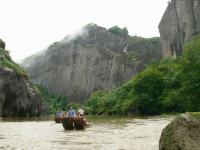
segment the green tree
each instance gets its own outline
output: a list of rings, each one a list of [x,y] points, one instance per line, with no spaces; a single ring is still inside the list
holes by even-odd
[[[180,94],[178,95],[182,95],[182,100],[183,98],[186,102],[189,108],[187,109],[190,111],[200,111],[200,35],[196,36],[190,41],[192,42],[187,43],[184,48],[183,58],[182,65],[183,63],[181,70],[182,68],[182,83],[181,88],[179,91]]]
[[[134,97],[135,101],[134,102],[134,106],[139,113],[144,114],[159,114],[161,110],[160,109],[161,104],[160,99],[162,95],[164,87],[163,81],[163,77],[162,73],[152,68],[148,68],[150,69],[147,69],[141,73],[135,78],[133,83],[134,89]]]
[[[185,45],[183,55],[170,64],[171,65],[167,64],[167,67],[171,69],[170,74],[169,71],[165,77],[165,91],[163,95],[163,111],[170,112],[175,112],[196,111],[200,111],[200,76],[199,77],[200,71],[200,36],[198,35],[193,38],[190,42]],[[174,66],[176,67],[171,67]]]
[[[102,107],[102,99],[101,101],[102,97],[106,94],[102,91],[98,91],[98,92],[93,93],[89,99],[88,102],[87,100],[85,105],[86,111],[87,113],[96,114],[100,114],[100,110]]]
[[[114,26],[110,28],[109,27],[108,31],[114,34],[119,35],[119,36],[124,37],[128,36],[128,30],[125,26],[122,30],[121,28],[117,26]]]
[[[60,95],[52,93],[42,86],[40,85],[36,85],[40,92],[42,97],[43,97],[44,100],[48,105],[50,112],[51,113],[55,113],[53,112],[60,111],[62,109],[66,110],[65,109],[68,102],[67,101],[67,96],[63,95]]]

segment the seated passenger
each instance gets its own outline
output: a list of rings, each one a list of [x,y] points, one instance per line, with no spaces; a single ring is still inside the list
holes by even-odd
[[[61,115],[61,113],[60,112],[56,112],[55,115],[56,117],[60,117]]]
[[[62,117],[65,117],[66,113],[65,115],[64,109],[62,109],[61,114]]]
[[[68,112],[68,117],[74,117],[76,115],[75,112],[71,106],[70,109]]]
[[[84,111],[81,109],[79,109],[78,112],[78,116],[84,116]]]

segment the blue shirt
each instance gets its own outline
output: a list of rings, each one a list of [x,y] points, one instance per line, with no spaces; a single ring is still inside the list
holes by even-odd
[[[75,111],[73,110],[69,110],[68,112],[68,116],[71,117],[75,116]]]
[[[60,112],[56,112],[55,116],[56,114],[56,117],[58,117],[62,114]]]

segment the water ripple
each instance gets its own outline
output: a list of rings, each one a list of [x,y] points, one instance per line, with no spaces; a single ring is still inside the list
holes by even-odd
[[[0,149],[23,149],[36,150],[40,149],[42,150],[57,149],[80,150],[86,150],[90,149],[101,150],[117,150],[121,149],[132,150],[158,150],[158,143],[160,135],[162,130],[169,122],[173,117],[163,118],[160,117],[156,118],[139,119],[131,118],[99,118],[88,118],[93,123],[92,127],[88,128],[83,131],[65,131],[62,126],[62,124],[54,124],[54,122],[50,120],[48,121],[22,120],[17,121],[16,118],[13,122],[12,119],[6,120],[0,120]]]

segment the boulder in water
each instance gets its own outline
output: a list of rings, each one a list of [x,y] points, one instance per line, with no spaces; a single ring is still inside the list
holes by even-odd
[[[159,145],[159,150],[199,150],[200,148],[200,113],[184,113],[186,114],[182,114],[177,117],[168,125],[163,129],[160,140]]]

